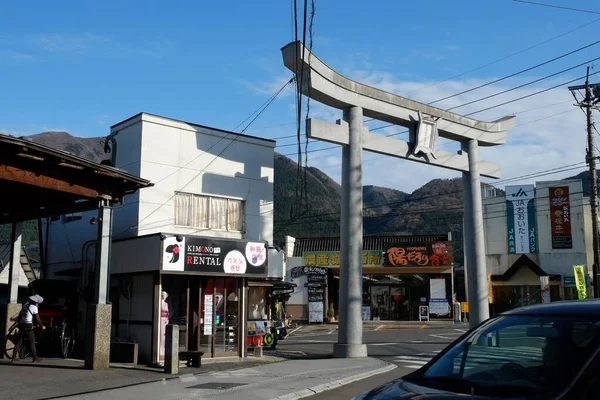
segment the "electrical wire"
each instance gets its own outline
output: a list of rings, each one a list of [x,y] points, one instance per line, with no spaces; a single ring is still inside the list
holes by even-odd
[[[553,8],[578,12],[594,14],[600,14],[600,12],[589,10],[574,8],[562,6],[554,5],[543,3],[524,0],[514,0],[512,1],[522,3],[540,6]]]
[[[402,95],[405,97],[424,89],[444,83],[466,75],[471,73],[477,71],[505,60],[517,55],[527,52],[533,49],[548,43],[552,41],[565,36],[600,21],[600,17],[590,22],[577,27],[573,29],[558,35],[534,45],[508,55],[491,62],[485,64],[467,71],[428,85],[422,87]]]
[[[528,179],[560,173],[583,168],[585,167],[586,162],[580,162],[578,163],[566,165],[533,173],[506,179],[505,180],[497,181],[496,184],[503,183],[516,182],[524,179]],[[440,194],[417,197],[412,196],[405,200],[363,207],[363,210],[386,206],[401,205],[416,201],[421,201],[430,198],[435,198],[440,196]],[[336,212],[334,213],[330,213],[311,215],[305,215],[301,217],[291,219],[287,221],[283,221],[284,226],[277,229],[274,233],[274,235],[282,231],[293,222],[301,219],[310,218],[318,218],[326,216],[331,216],[340,215],[342,212]],[[459,194],[463,192],[463,190],[459,190],[453,192],[443,193],[443,195]],[[493,187],[493,185],[488,185]]]
[[[508,75],[480,85],[443,98],[436,100],[427,104],[430,105],[458,96],[477,90],[482,88],[505,80],[535,69],[571,55],[588,48],[598,44],[600,41],[597,41],[572,51],[538,64]],[[572,68],[579,67],[577,66]]]

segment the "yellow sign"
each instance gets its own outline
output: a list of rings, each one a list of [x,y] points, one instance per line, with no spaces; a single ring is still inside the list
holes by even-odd
[[[469,306],[468,302],[461,302],[461,312],[464,313],[468,313],[469,311]]]
[[[340,252],[304,252],[303,255],[305,265],[310,266],[333,267],[340,266],[341,262]],[[363,266],[378,266],[382,264],[382,251],[372,251],[364,250],[362,256]]]
[[[583,265],[573,265],[575,277],[575,284],[577,288],[578,294],[579,299],[587,299],[587,290],[586,277],[585,270]]]

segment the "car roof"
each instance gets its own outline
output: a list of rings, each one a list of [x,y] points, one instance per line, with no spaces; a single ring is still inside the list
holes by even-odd
[[[541,316],[566,316],[600,318],[600,299],[589,299],[585,300],[561,301],[522,307],[503,312],[499,315],[518,315]]]

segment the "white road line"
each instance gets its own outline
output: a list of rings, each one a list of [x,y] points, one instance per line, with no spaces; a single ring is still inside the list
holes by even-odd
[[[454,329],[457,331],[461,333],[465,333],[469,330],[463,329]]]
[[[412,365],[408,366],[402,366],[405,368],[418,369],[422,367],[422,365]]]
[[[395,362],[407,363],[411,364],[418,365],[422,366],[426,364],[428,362],[416,360],[395,360]]]
[[[332,330],[328,332],[329,335],[334,333],[337,329],[338,328],[336,328],[332,329]]]
[[[376,331],[380,330],[382,328],[386,326],[384,325],[380,325],[374,330]]]
[[[386,346],[393,345],[397,345],[400,343],[395,342],[392,342],[388,343],[365,343],[369,346]]]
[[[300,329],[301,329],[302,326],[298,326],[298,327],[294,329],[290,332],[289,331],[288,336],[292,334]]]

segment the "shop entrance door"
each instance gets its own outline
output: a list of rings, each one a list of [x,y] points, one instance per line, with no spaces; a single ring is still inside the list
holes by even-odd
[[[198,330],[200,339],[198,347],[205,353],[205,357],[234,356],[239,353],[239,334],[238,317],[240,313],[240,304],[239,300],[240,292],[240,278],[220,278],[205,278],[203,281],[202,294],[199,298],[200,320],[200,325]]]
[[[399,320],[408,319],[408,311],[405,303],[406,297],[406,287],[402,285],[370,285],[371,306],[372,308],[371,312],[374,319],[385,320]]]

